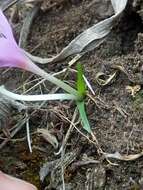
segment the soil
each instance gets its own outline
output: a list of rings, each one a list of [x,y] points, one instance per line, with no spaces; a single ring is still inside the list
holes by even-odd
[[[143,37],[142,8],[141,1],[130,1],[124,13],[105,42],[95,50],[83,56],[80,61],[84,66],[85,75],[90,82],[95,92],[94,102],[87,97],[86,104],[88,117],[92,130],[96,137],[98,142],[98,146],[92,143],[75,129],[71,132],[68,142],[65,155],[77,151],[76,155],[72,162],[65,168],[65,190],[73,189],[80,190],[85,189],[92,190],[96,189],[117,190],[134,190],[143,189],[143,161],[142,157],[134,160],[126,161],[115,159],[106,160],[99,152],[99,146],[105,153],[113,153],[118,152],[122,155],[128,155],[141,153],[143,149],[143,131],[142,127],[143,117],[143,82],[142,78],[143,64]],[[0,169],[7,173],[24,179],[36,185],[40,190],[45,189],[62,189],[61,173],[56,176],[51,170],[42,183],[39,177],[40,168],[47,162],[50,163],[60,158],[60,155],[56,155],[61,145],[70,124],[65,118],[68,118],[71,122],[75,107],[75,103],[65,101],[63,102],[46,102],[42,108],[35,108],[31,107],[29,111],[33,152],[29,153],[26,137],[25,127],[16,134],[1,150],[0,165]],[[91,0],[72,0],[59,2],[55,0],[53,6],[48,3],[42,6],[32,24],[25,49],[35,55],[43,57],[49,57],[55,55],[59,52],[76,36],[89,27],[98,22],[112,15],[113,11],[109,0],[96,1],[92,4]],[[11,68],[8,72],[2,69],[0,83],[5,84],[8,88],[13,90],[19,87],[18,93],[24,92],[37,82],[30,84],[25,84],[31,76],[31,80],[38,79],[29,73],[22,72]],[[37,128],[48,128],[57,139],[60,146],[56,149],[41,136],[37,132]],[[57,72],[67,67],[67,64],[70,59],[57,63],[39,66],[49,72]],[[25,116],[23,112],[19,113],[14,109],[10,116],[8,127],[9,130]],[[35,94],[40,92],[47,93],[55,87],[48,83],[44,83],[33,89],[28,93]],[[17,39],[20,31],[23,20],[23,7],[19,7],[20,17],[13,25],[14,26]],[[102,86],[97,78],[101,72],[105,74],[99,77],[105,82],[108,77],[116,72],[116,76],[108,83]],[[73,84],[75,80],[75,74],[69,73],[65,80]],[[85,160],[89,159],[96,160],[96,163],[85,164]],[[77,127],[87,136],[91,137],[83,130],[81,125]],[[2,132],[0,137],[5,137]],[[37,103],[30,105],[37,106]],[[76,65],[71,67],[75,69]],[[82,160],[84,164],[80,164]]]

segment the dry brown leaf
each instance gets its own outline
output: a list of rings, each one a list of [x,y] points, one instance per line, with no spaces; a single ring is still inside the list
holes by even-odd
[[[132,97],[135,97],[136,93],[140,91],[141,87],[140,85],[131,86],[127,85],[129,86],[126,86],[127,93],[128,91],[130,93]]]
[[[102,72],[98,72],[100,73],[97,73],[96,78],[97,83],[102,86],[108,85],[113,79],[115,77],[116,77],[117,72],[114,72],[114,73],[110,75],[106,75],[106,74]],[[102,77],[104,78],[106,79],[102,79]]]
[[[37,132],[40,133],[43,138],[52,145],[55,149],[58,148],[58,143],[57,138],[53,135],[52,135],[48,129],[44,129],[42,128],[40,129],[41,128],[37,129]]]
[[[112,153],[114,154],[104,153],[104,156],[107,158],[112,158],[124,161],[132,161],[137,159],[141,157],[142,155],[143,157],[143,150],[141,153],[135,154],[126,155],[122,155],[118,152]]]

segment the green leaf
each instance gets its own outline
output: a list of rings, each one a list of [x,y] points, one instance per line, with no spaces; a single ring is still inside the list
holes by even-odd
[[[83,68],[82,64],[78,63],[77,66],[77,89],[79,93],[81,96],[85,96],[86,94],[86,86],[83,76]]]
[[[91,130],[91,128],[89,122],[87,118],[87,115],[86,114],[84,101],[80,101],[82,102],[77,102],[77,106],[79,111],[82,124],[84,129],[89,133],[93,132]]]

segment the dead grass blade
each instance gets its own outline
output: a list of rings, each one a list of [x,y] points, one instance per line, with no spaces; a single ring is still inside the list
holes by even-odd
[[[110,158],[111,158],[123,161],[132,161],[137,159],[143,156],[143,150],[141,153],[135,154],[126,155],[122,155],[118,152],[112,153],[114,154],[104,153],[105,158],[109,159]]]
[[[96,78],[97,83],[102,86],[108,85],[113,79],[114,78],[116,77],[117,72],[114,72],[114,73],[110,75],[106,75],[106,74],[102,72],[98,72],[100,73],[97,73]],[[101,79],[104,78],[106,79]]]
[[[82,53],[83,54],[90,51],[94,49],[102,43],[105,39],[105,38],[110,32],[113,27],[115,22],[117,22],[117,21],[124,10],[126,6],[128,0],[111,0],[112,5],[115,13],[114,15],[96,24],[89,28],[79,35],[73,40],[70,42],[68,46],[63,49],[60,53],[55,56],[51,58],[47,58],[43,59],[39,57],[34,56],[26,52],[25,52],[28,57],[33,61],[38,63],[45,64],[51,62],[57,62],[66,58],[72,55],[78,54]]]
[[[58,144],[59,144],[56,137],[49,132],[48,129],[40,128],[36,130],[38,131],[36,132],[40,133],[43,138],[52,145],[55,149],[58,148]]]

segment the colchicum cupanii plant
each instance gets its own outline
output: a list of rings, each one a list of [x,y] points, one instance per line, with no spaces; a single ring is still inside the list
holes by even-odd
[[[1,9],[0,12],[0,66],[1,68],[6,67],[10,67],[17,68],[32,72],[33,73],[40,76],[45,79],[63,89],[66,93],[53,94],[41,95],[22,95],[16,94],[5,89],[4,86],[0,86],[0,93],[10,97],[13,99],[17,100],[26,101],[33,101],[54,100],[75,100],[80,114],[81,119],[84,129],[90,133],[91,131],[89,123],[86,115],[85,108],[84,100],[86,93],[86,87],[83,76],[83,71],[82,66],[78,63],[77,70],[77,89],[72,88],[71,86],[51,75],[46,72],[40,68],[35,64],[26,56],[24,52],[17,44],[14,38],[12,30],[9,23],[7,19],[3,13]]]

